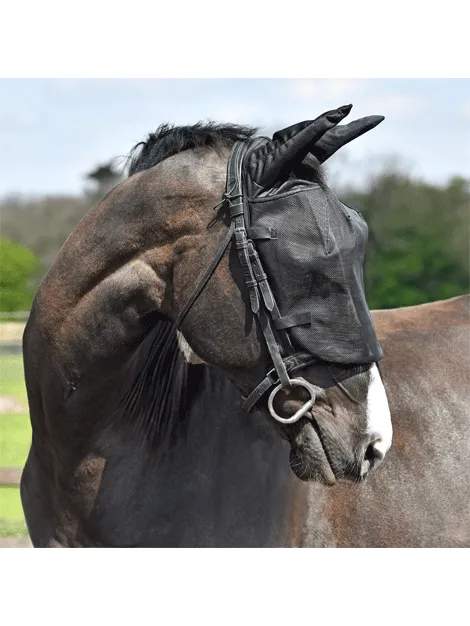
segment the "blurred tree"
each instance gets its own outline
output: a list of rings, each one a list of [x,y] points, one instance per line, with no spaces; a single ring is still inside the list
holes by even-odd
[[[30,308],[34,294],[34,275],[38,264],[38,260],[36,256],[32,251],[17,243],[5,238],[0,238],[0,311],[26,311]]]
[[[29,248],[38,256],[40,262],[36,270],[36,287],[55,259],[61,247],[72,231],[93,205],[114,186],[123,178],[111,161],[95,168],[87,174],[86,178],[92,182],[92,187],[86,190],[83,196],[70,196],[60,195],[35,198],[24,198],[20,196],[10,196],[0,202],[0,221],[3,234]]]
[[[40,261],[36,275],[36,285],[40,281],[54,260],[65,240],[90,208],[90,200],[79,196],[68,196],[58,195],[37,198],[7,197],[0,204],[0,218],[2,235],[29,248],[36,254]]]
[[[109,192],[109,191],[123,180],[123,174],[117,168],[113,160],[106,163],[100,164],[86,175],[86,179],[92,182],[92,188],[85,191],[94,201],[97,201]]]
[[[367,299],[371,308],[391,308],[428,302],[470,292],[469,242],[470,226],[470,194],[468,181],[462,178],[453,178],[444,189],[414,180],[401,173],[386,172],[377,176],[364,191],[344,190],[341,196],[344,201],[362,212],[369,226],[369,240],[365,270],[365,283]]]

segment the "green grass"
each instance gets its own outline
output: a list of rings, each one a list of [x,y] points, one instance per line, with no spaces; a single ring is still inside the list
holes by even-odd
[[[24,519],[19,520],[15,519],[14,520],[0,517],[0,537],[23,537],[28,535],[26,524]]]
[[[28,413],[14,413],[10,414],[0,414],[0,467],[23,467],[27,457],[31,440],[31,429]]]
[[[14,398],[23,406],[27,409],[27,397],[24,379],[22,355],[0,355],[0,396],[10,396]]]
[[[0,487],[0,519],[11,521],[23,521],[23,511],[22,507],[19,487],[13,486]]]
[[[31,432],[28,414],[0,414],[0,467],[23,467],[28,453],[31,439]],[[15,486],[0,487],[0,537],[15,536],[23,536],[27,534],[21,502],[19,488]]]
[[[28,454],[31,438],[31,431],[28,412],[0,414],[0,467],[23,467]],[[20,498],[19,487],[13,486],[0,487],[0,537],[19,536],[26,536],[27,532]],[[18,355],[0,355],[0,396],[10,396],[27,409],[27,399],[23,373],[22,357]]]

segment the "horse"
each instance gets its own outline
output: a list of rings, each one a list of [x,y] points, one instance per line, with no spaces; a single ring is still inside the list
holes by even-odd
[[[346,481],[351,489],[368,482],[389,451],[393,434],[384,383],[371,348],[364,362],[329,362],[320,358],[292,359],[277,342],[266,339],[272,325],[253,309],[254,296],[261,294],[260,273],[255,286],[248,284],[235,246],[229,246],[233,230],[224,200],[235,205],[229,192],[223,196],[227,167],[235,144],[248,144],[256,130],[232,125],[200,125],[162,129],[148,138],[131,162],[131,176],[111,191],[85,217],[68,238],[36,294],[23,338],[24,367],[33,434],[31,447],[21,480],[21,496],[31,541],[36,547],[225,546],[288,546],[302,544],[300,528],[323,523],[308,514],[310,499],[304,490]],[[262,145],[270,167],[285,185],[294,176],[313,189],[327,191],[320,164],[342,145],[378,124],[377,118],[337,127],[351,107],[342,107],[296,128],[290,127]],[[251,415],[244,409],[257,381],[269,382],[257,399]],[[301,369],[303,376],[295,387],[289,375]],[[265,395],[277,383],[267,406]],[[267,371],[273,362],[279,378]],[[349,225],[352,215],[341,206]],[[361,313],[367,326],[367,311]]]

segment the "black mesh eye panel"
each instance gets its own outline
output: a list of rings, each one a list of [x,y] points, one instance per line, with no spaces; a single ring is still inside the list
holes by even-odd
[[[377,339],[365,298],[362,271],[367,240],[367,225],[358,213],[341,203],[331,191],[313,183],[292,179],[281,187],[281,193],[249,199],[249,214],[251,225],[275,229],[277,239],[255,241],[282,316],[308,312],[311,318],[311,324],[290,328],[289,333],[296,348],[310,353],[326,361],[338,363],[367,363],[379,360],[383,355]]]

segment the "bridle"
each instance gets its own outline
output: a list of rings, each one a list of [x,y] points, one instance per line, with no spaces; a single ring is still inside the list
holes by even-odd
[[[293,347],[286,329],[303,322],[298,315],[281,316],[252,237],[263,238],[263,233],[256,233],[256,227],[250,228],[247,224],[248,206],[243,190],[243,162],[248,149],[254,147],[261,139],[252,139],[235,143],[228,160],[226,190],[223,197],[227,204],[231,222],[227,233],[220,245],[212,261],[197,284],[175,321],[175,327],[179,328],[187,314],[209,281],[232,240],[234,241],[249,296],[251,310],[257,319],[265,340],[274,367],[267,373],[265,377],[245,399],[241,407],[249,413],[269,389],[273,388],[268,400],[268,408],[272,416],[284,425],[296,422],[310,410],[314,404],[316,396],[316,388],[302,377],[290,378],[296,373],[319,360],[308,352],[297,352]],[[304,388],[310,393],[310,398],[291,418],[283,418],[276,413],[273,404],[275,396],[281,389],[298,385]]]

